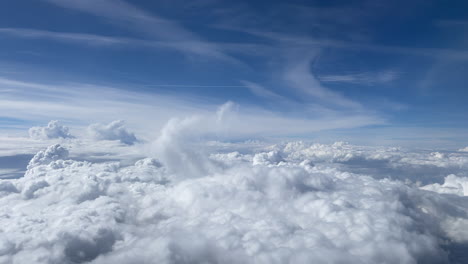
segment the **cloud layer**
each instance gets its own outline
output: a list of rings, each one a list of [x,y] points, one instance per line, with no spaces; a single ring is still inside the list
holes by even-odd
[[[32,159],[23,178],[0,181],[0,227],[0,263],[190,263],[448,263],[459,257],[454,249],[467,244],[468,210],[466,202],[468,179],[460,174],[468,163],[466,153],[410,152],[397,148],[372,148],[355,146],[340,142],[330,145],[294,142],[262,147],[252,143],[239,152],[241,144],[214,144],[199,139],[209,125],[224,118],[222,109],[212,117],[175,120],[169,122],[154,145],[156,156],[140,159],[130,165],[114,162],[92,162],[69,159],[69,151],[57,144],[37,153]],[[393,180],[381,176],[386,167],[402,167],[408,171],[412,166],[449,168],[459,166],[458,175],[437,178],[433,175],[432,182],[422,187],[415,183],[419,179]],[[370,169],[357,172],[357,167]],[[215,131],[220,124],[207,130]]]
[[[227,103],[211,114],[172,119],[164,126],[156,140],[132,145],[118,143],[133,143],[137,138],[125,129],[121,120],[105,125],[96,123],[88,128],[100,142],[79,137],[69,140],[41,140],[53,144],[37,152],[29,163],[23,177],[0,180],[0,263],[312,263],[454,263],[467,257],[468,231],[468,207],[466,200],[468,193],[468,153],[461,151],[410,150],[396,147],[373,147],[357,146],[342,142],[323,144],[295,141],[271,145],[260,141],[232,142],[213,141],[230,131],[235,122],[235,104]]]

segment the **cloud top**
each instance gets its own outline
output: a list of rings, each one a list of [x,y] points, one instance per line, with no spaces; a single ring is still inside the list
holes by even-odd
[[[93,124],[88,127],[88,133],[93,139],[98,140],[117,140],[124,144],[131,145],[138,141],[134,133],[129,132],[125,127],[125,122],[122,120],[116,120],[108,124],[103,124],[99,123]]]
[[[46,139],[67,138],[73,138],[69,131],[69,128],[65,126],[60,124],[60,122],[56,120],[52,120],[44,127],[33,127],[29,129],[29,136],[34,139],[42,140]]]
[[[49,164],[53,161],[66,159],[67,158],[69,154],[68,150],[63,147],[59,144],[55,144],[50,146],[46,149],[38,152],[31,160],[28,165],[28,169],[35,167],[40,165]]]

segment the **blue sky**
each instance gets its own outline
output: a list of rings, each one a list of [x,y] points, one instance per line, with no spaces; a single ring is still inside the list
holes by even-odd
[[[464,1],[226,1],[205,0],[193,1],[50,0],[36,1],[21,0],[0,2],[0,87],[4,96],[0,114],[0,126],[5,130],[17,129],[43,123],[47,120],[59,119],[72,126],[115,118],[119,108],[126,113],[129,106],[135,109],[134,115],[121,115],[132,125],[137,126],[154,115],[147,113],[164,111],[168,114],[158,116],[160,123],[166,122],[169,116],[208,110],[229,101],[235,102],[244,116],[254,116],[258,118],[244,119],[243,126],[250,127],[260,119],[265,123],[257,125],[273,129],[251,129],[253,135],[289,137],[308,137],[315,133],[315,138],[369,141],[409,141],[420,140],[422,145],[440,143],[466,144],[468,130],[466,101],[468,94],[466,87],[468,67],[468,3]],[[106,103],[129,102],[129,92],[133,97],[132,106],[120,104],[104,109],[97,99],[106,97]],[[96,110],[86,116],[80,108]],[[153,104],[161,104],[159,109],[148,110]]]

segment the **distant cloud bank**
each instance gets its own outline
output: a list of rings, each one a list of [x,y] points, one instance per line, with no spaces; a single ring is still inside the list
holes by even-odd
[[[73,138],[69,131],[69,128],[60,124],[58,120],[52,120],[44,127],[33,127],[29,129],[29,134],[31,138],[41,140],[45,139],[66,138]]]
[[[117,140],[124,144],[132,145],[137,142],[136,136],[132,133],[127,131],[125,127],[125,122],[122,120],[117,120],[107,124],[101,124],[99,123],[90,125],[88,128],[88,133],[93,139],[100,140]]]

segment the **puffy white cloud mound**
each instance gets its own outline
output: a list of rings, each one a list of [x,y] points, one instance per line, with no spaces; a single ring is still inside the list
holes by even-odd
[[[468,147],[466,147],[464,148],[457,150],[460,152],[468,152]]]
[[[138,141],[134,133],[129,132],[125,127],[125,122],[122,120],[116,120],[108,124],[101,124],[99,123],[90,125],[88,128],[88,133],[93,139],[98,140],[117,140],[125,144],[132,145]]]
[[[69,128],[60,124],[58,120],[53,120],[48,123],[46,127],[33,127],[29,129],[29,134],[31,138],[36,139],[40,139],[44,140],[45,139],[66,138],[73,138],[69,131]]]
[[[461,192],[447,195],[421,189],[411,184],[352,173],[340,166],[333,166],[329,159],[342,161],[348,151],[352,155],[388,157],[377,150],[373,152],[348,145],[301,146],[276,146],[271,150],[243,154],[239,152],[215,153],[195,152],[195,148],[185,148],[183,141],[174,152],[168,150],[171,141],[183,138],[181,129],[176,129],[156,142],[165,144],[160,153],[165,156],[159,161],[159,157],[142,159],[129,166],[123,166],[118,162],[93,163],[84,161],[67,160],[67,151],[58,145],[51,146],[34,157],[24,178],[0,181],[0,263],[442,263],[449,263],[453,258],[451,248],[468,243],[468,233],[458,230],[468,230],[468,205]],[[196,154],[210,154],[201,160],[209,164],[208,168],[191,174],[169,167],[176,166],[175,159],[182,157],[188,162]],[[466,180],[450,176],[447,187]],[[385,150],[394,153],[400,150]]]
[[[258,153],[254,155],[253,160],[253,165],[257,165],[264,164],[264,165],[269,164],[277,164],[282,161],[284,161],[284,160],[279,152],[280,151],[274,151]]]
[[[49,146],[46,150],[40,151],[32,158],[28,165],[28,169],[41,165],[45,165],[49,164],[53,161],[66,159],[67,158],[69,154],[68,150],[63,147],[59,144],[55,144],[50,146]]]
[[[392,147],[374,147],[356,146],[341,142],[337,142],[333,144],[313,144],[301,142],[288,142],[288,143],[276,145],[275,149],[279,151],[284,158],[298,162],[302,160],[309,160],[314,163],[327,165],[358,173],[369,174],[376,178],[387,178],[403,180],[407,180],[424,184],[439,182],[443,182],[445,176],[452,174],[467,176],[468,166],[468,154],[463,152],[454,152],[448,153],[425,151],[416,151]]]
[[[423,189],[441,193],[453,194],[463,196],[468,196],[468,177],[459,177],[455,175],[452,174],[445,177],[443,185],[438,183],[428,185],[421,187]]]

